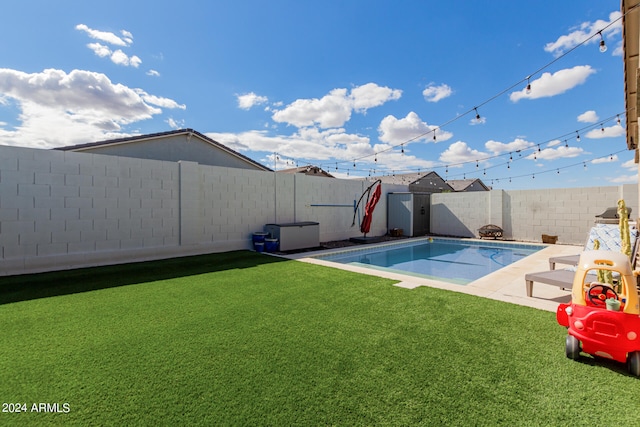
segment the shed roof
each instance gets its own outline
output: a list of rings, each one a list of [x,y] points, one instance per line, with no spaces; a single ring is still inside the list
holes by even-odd
[[[252,165],[260,170],[267,171],[272,171],[271,169],[218,142],[195,130],[189,128],[150,134],[138,135],[110,140],[106,140],[69,146],[53,148],[56,150],[81,152],[105,146],[112,146],[131,143],[154,140],[180,135],[185,135],[188,137],[195,137],[226,153]]]

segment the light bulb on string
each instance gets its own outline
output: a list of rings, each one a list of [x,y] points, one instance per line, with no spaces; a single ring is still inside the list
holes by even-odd
[[[356,164],[355,159],[353,164],[354,170],[356,168]]]
[[[576,129],[576,135],[577,133],[576,140],[578,142],[580,142],[580,136],[578,131]]]
[[[536,151],[541,152],[541,149],[539,144],[537,145],[538,149],[538,150]]]
[[[404,145],[402,145],[401,148],[401,153],[404,154],[405,153],[404,149]]]
[[[476,162],[476,168],[479,168],[479,165],[477,159]]]
[[[621,125],[621,120],[618,114],[617,117],[617,124],[620,125]]]
[[[532,174],[532,179],[535,179],[535,174]]]
[[[477,109],[477,107],[474,107],[474,109],[476,113],[476,121],[480,122],[481,121],[481,117],[478,112]]]
[[[601,132],[603,132],[604,134],[605,130],[603,124],[601,124]]]
[[[607,47],[605,43],[604,39],[602,35],[602,34],[601,30],[598,34],[600,35],[601,39],[600,43],[599,44],[599,51],[603,53],[607,51]]]
[[[510,154],[509,160],[512,161],[513,160],[511,151]]]
[[[567,140],[565,138],[565,148],[569,148]]]
[[[525,92],[527,95],[531,93],[531,87],[530,80],[531,76],[528,76],[527,79],[527,85],[525,91]]]

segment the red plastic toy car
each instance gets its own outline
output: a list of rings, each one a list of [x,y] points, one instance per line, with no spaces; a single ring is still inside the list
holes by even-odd
[[[582,252],[572,286],[572,301],[568,304],[560,304],[557,310],[556,317],[559,324],[568,328],[565,348],[566,356],[575,360],[579,358],[581,351],[595,356],[611,359],[627,364],[628,371],[635,376],[640,376],[640,314],[638,292],[635,275],[632,271],[629,259],[625,254],[599,250]],[[598,270],[612,273],[612,283],[603,283],[596,281]]]

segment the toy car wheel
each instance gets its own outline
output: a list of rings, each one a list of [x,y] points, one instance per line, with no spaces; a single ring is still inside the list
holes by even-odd
[[[565,351],[567,358],[574,359],[572,360],[577,360],[580,356],[581,347],[580,343],[578,339],[571,335],[567,335],[565,346]]]
[[[637,351],[629,353],[627,360],[627,365],[629,373],[638,377],[640,377],[640,352]]]

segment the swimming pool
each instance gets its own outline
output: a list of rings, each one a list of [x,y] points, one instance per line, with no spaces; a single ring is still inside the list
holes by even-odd
[[[464,285],[500,269],[540,250],[546,246],[531,244],[514,244],[502,242],[492,242],[451,239],[438,239],[434,238],[388,245],[339,252],[315,257],[327,261],[348,264],[389,271]]]

